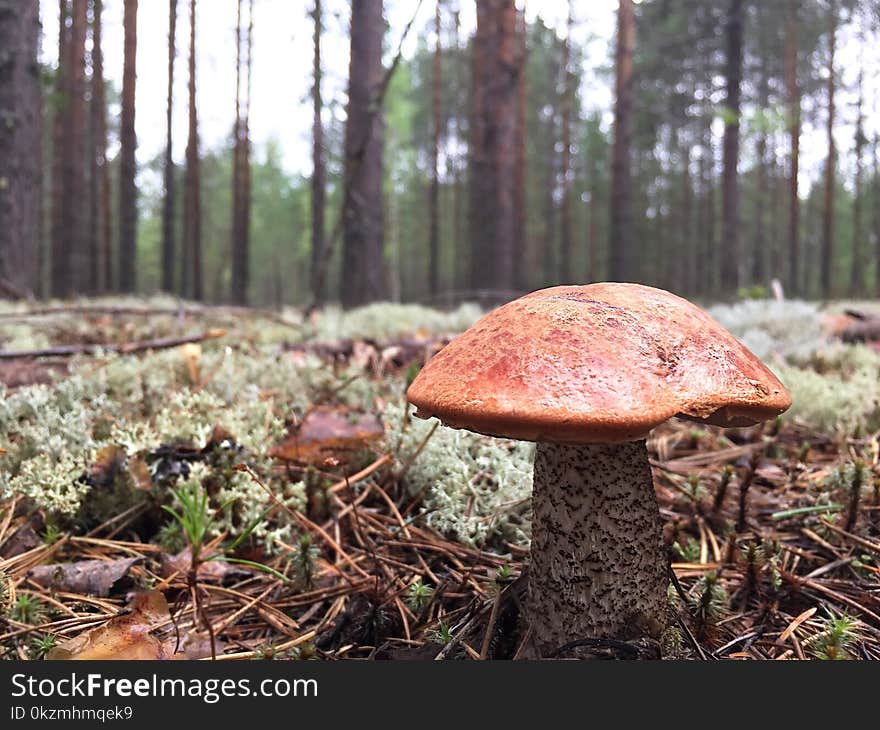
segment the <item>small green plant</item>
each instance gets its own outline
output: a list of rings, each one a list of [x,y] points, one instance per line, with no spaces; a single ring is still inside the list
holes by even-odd
[[[156,533],[155,540],[162,548],[166,553],[176,554],[183,550],[186,546],[186,539],[182,531],[180,523],[176,519],[163,524]]]
[[[35,660],[42,659],[47,655],[49,651],[55,647],[57,643],[56,637],[52,635],[45,635],[45,636],[34,638],[31,643],[30,658]]]
[[[212,518],[208,506],[208,493],[196,479],[190,479],[177,489],[172,491],[179,505],[178,509],[164,504],[162,508],[175,519],[192,552],[192,558],[196,566],[200,560],[203,546],[208,536]]]
[[[0,613],[4,613],[7,612],[10,595],[8,575],[0,568]]]
[[[836,617],[832,616],[828,618],[822,631],[812,639],[810,651],[812,655],[821,660],[844,660],[852,658],[851,650],[857,638],[855,632],[857,620],[845,614]]]
[[[436,629],[429,632],[428,637],[431,642],[445,646],[447,645],[452,641],[454,637],[451,626],[442,620],[440,620]]]
[[[496,571],[495,582],[500,586],[504,586],[512,582],[513,578],[512,572],[508,565],[504,564],[498,567]]]
[[[31,625],[38,625],[44,621],[46,611],[43,602],[32,594],[20,592],[17,595],[8,612],[9,618],[14,621],[24,624]]]
[[[309,533],[303,533],[298,539],[293,557],[293,568],[296,582],[302,590],[310,590],[314,585],[315,578],[317,573],[317,562],[319,554],[319,550],[313,543]]]
[[[407,597],[407,604],[414,613],[418,613],[427,605],[434,593],[433,588],[423,583],[421,577],[409,586]]]
[[[44,530],[41,537],[45,545],[49,546],[53,545],[61,539],[63,532],[59,526],[53,520],[47,520],[45,523]]]
[[[674,541],[673,548],[680,556],[684,562],[698,562],[701,550],[699,541],[690,536],[685,536],[684,541]]]
[[[705,574],[694,586],[690,592],[690,598],[693,604],[693,614],[698,638],[704,639],[726,611],[729,605],[729,597],[716,572],[712,571]]]
[[[723,469],[721,473],[718,486],[713,502],[713,513],[719,512],[723,505],[727,492],[730,483],[734,474],[734,469],[732,465],[728,464]]]

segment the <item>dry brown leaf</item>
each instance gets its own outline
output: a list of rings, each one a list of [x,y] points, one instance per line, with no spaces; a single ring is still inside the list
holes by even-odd
[[[48,653],[47,659],[54,660],[159,660],[172,658],[173,646],[162,642],[152,633],[155,627],[168,621],[170,617],[169,607],[163,594],[157,590],[137,594],[126,609],[102,625],[61,643]]]
[[[383,426],[376,416],[369,414],[360,414],[340,409],[324,406],[320,406],[309,412],[297,429],[282,442],[270,450],[270,455],[277,458],[309,465],[323,466],[328,459],[347,461],[355,454],[366,449],[384,434]]]
[[[107,597],[115,586],[120,590],[128,583],[127,579],[132,566],[142,561],[142,558],[133,557],[113,560],[87,560],[71,563],[43,565],[32,568],[28,573],[28,578],[46,588],[101,597]]]
[[[241,567],[222,560],[207,560],[200,563],[197,572],[198,581],[225,585],[229,585],[238,581],[253,576],[251,571]],[[166,579],[175,573],[185,576],[190,569],[191,559],[191,549],[187,548],[175,555],[160,554],[160,575]]]

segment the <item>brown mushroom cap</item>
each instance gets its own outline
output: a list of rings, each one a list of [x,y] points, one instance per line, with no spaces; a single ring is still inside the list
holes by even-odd
[[[406,392],[421,418],[435,416],[448,426],[496,436],[526,440],[577,443],[629,441],[644,438],[651,429],[675,415],[721,426],[747,426],[775,417],[789,407],[792,399],[784,386],[750,351],[697,306],[664,290],[629,283],[599,283],[582,286],[560,286],[533,292],[489,313],[429,360]]]

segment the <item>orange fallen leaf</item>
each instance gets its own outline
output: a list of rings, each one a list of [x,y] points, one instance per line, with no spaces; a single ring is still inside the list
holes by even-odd
[[[324,466],[330,458],[343,462],[347,461],[355,454],[363,451],[384,434],[384,427],[376,416],[369,414],[362,414],[325,406],[320,406],[309,412],[299,426],[283,441],[270,450],[270,455],[276,458],[314,466]]]
[[[48,652],[47,659],[54,660],[158,660],[172,658],[173,645],[165,644],[153,634],[154,629],[170,620],[170,611],[164,595],[157,590],[137,594],[127,608],[102,625],[61,643]]]

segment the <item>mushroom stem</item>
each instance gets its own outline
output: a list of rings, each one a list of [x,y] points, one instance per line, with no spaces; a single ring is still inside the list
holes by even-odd
[[[644,440],[622,443],[577,445],[539,442],[534,463],[533,515],[528,607],[534,647],[540,656],[551,656],[566,643],[583,639],[610,638],[625,640],[650,637],[656,640],[666,627],[667,564],[662,547],[661,523]]]

